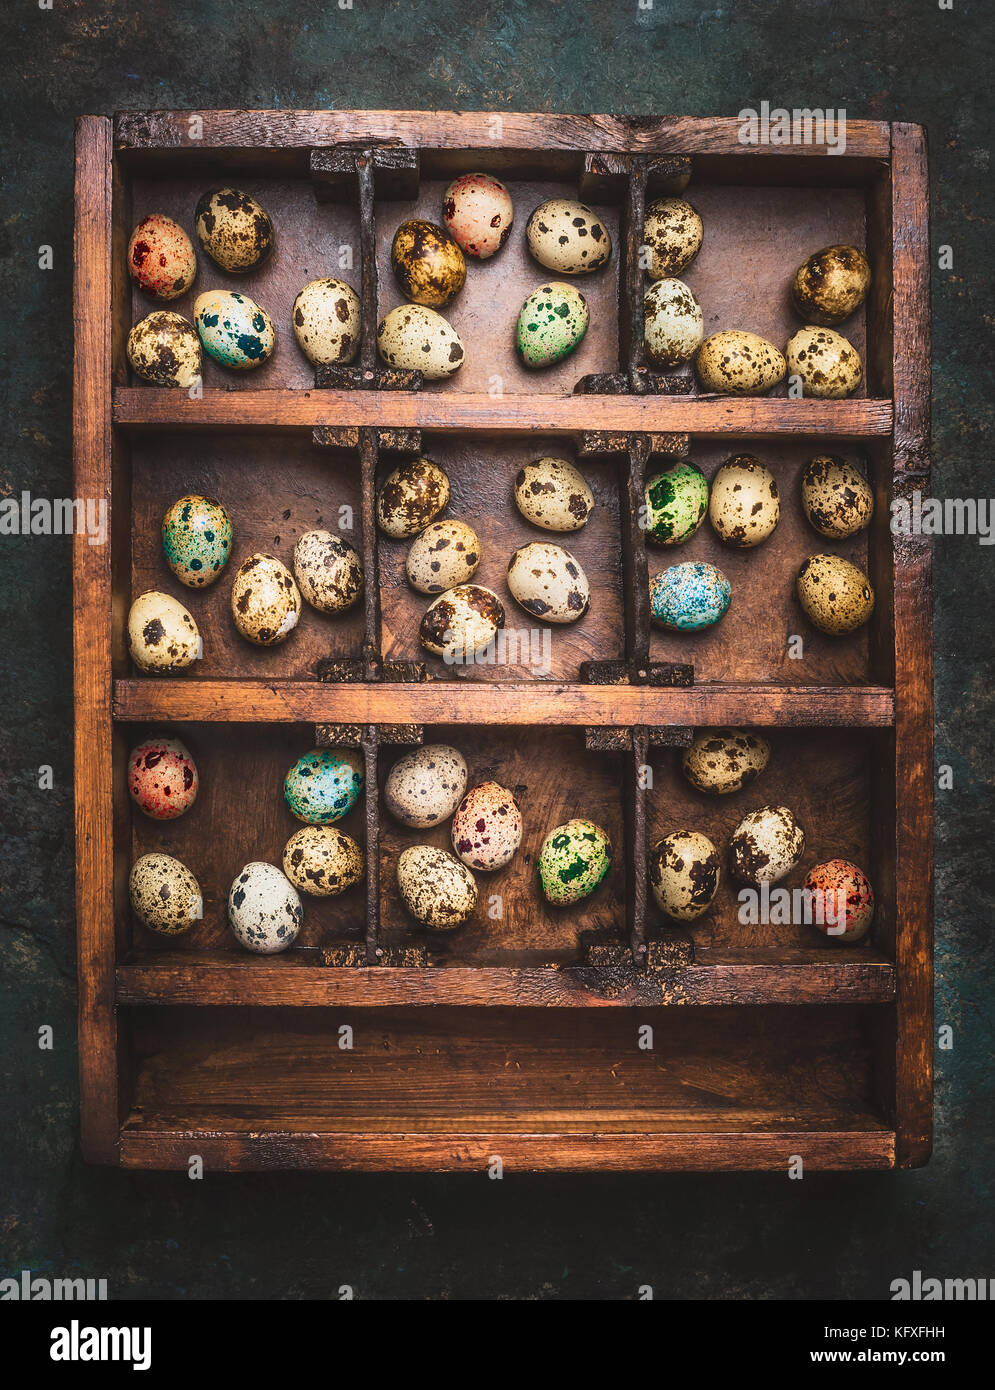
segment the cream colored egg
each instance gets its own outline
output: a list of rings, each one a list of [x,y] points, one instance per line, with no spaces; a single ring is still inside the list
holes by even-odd
[[[785,351],[788,375],[801,378],[803,396],[836,399],[850,396],[859,387],[862,377],[862,366],[858,352],[848,340],[831,329],[809,325],[800,329],[788,342]]]
[[[238,631],[255,645],[270,646],[282,642],[296,626],[301,612],[301,595],[291,573],[279,559],[264,553],[257,553],[246,559],[235,574],[231,597],[232,616]]]
[[[228,897],[228,921],[234,936],[244,948],[256,954],[266,955],[280,953],[294,944],[303,923],[303,907],[297,890],[282,871],[268,862],[254,861],[244,865],[232,883]]]
[[[643,244],[646,249],[647,273],[654,280],[677,275],[694,259],[701,247],[703,239],[703,225],[701,217],[691,204],[681,198],[671,197],[652,201],[645,210]]]
[[[418,535],[443,511],[449,501],[450,485],[448,477],[442,469],[426,458],[418,458],[395,469],[388,475],[377,497],[377,523],[383,533],[395,540]]]
[[[460,861],[443,850],[423,845],[405,849],[399,859],[397,867],[398,886],[405,905],[414,918],[428,927],[438,930],[452,930],[463,924],[473,913],[477,899],[477,886],[472,874]]]
[[[497,633],[505,624],[504,606],[492,590],[471,583],[458,586],[439,596],[428,608],[422,618],[419,635],[422,645],[433,654],[444,657],[449,664],[461,664],[470,660],[496,639]]]
[[[654,898],[662,911],[675,920],[690,921],[702,916],[710,907],[718,889],[721,877],[720,855],[711,840],[699,832],[683,830],[671,834],[657,843],[649,854],[649,879]]]
[[[187,318],[173,311],[155,310],[130,329],[127,345],[127,357],[135,373],[146,382],[158,387],[188,389],[202,378],[202,350],[197,330]]]
[[[596,270],[609,260],[612,248],[611,237],[602,219],[584,204],[575,200],[553,199],[540,205],[532,213],[526,226],[526,240],[532,256],[544,267],[561,274],[581,274]]]
[[[514,486],[514,497],[517,509],[525,519],[544,530],[563,533],[578,530],[586,524],[595,505],[594,495],[582,473],[566,460],[544,456],[524,466],[517,475]]]
[[[517,549],[510,562],[507,574],[508,587],[519,606],[532,615],[550,623],[565,624],[576,622],[586,614],[590,605],[590,586],[584,571],[573,555],[553,543],[535,542]]]
[[[874,495],[867,478],[853,465],[838,456],[816,455],[807,464],[801,478],[802,504],[810,524],[823,536],[836,540],[848,538],[869,526],[874,511]]]
[[[739,330],[727,330],[712,335],[703,342],[696,355],[695,367],[702,386],[708,391],[724,394],[755,396],[766,394],[783,380],[787,370],[785,360],[776,347],[756,334]]]
[[[427,744],[404,755],[391,768],[384,786],[384,799],[387,810],[398,821],[411,828],[426,829],[439,824],[453,815],[465,792],[467,780],[467,765],[461,753],[453,747],[442,744]]]
[[[465,583],[471,579],[479,564],[481,555],[479,539],[471,527],[461,521],[448,519],[431,523],[412,543],[406,561],[406,577],[413,588],[424,594],[437,594]]]
[[[347,365],[354,360],[360,345],[361,323],[361,307],[358,295],[346,282],[330,277],[310,281],[299,293],[293,305],[292,320],[296,339],[302,351],[314,365]]]
[[[776,480],[768,468],[756,457],[749,455],[736,455],[721,466],[710,483],[709,516],[712,527],[723,542],[738,548],[751,548],[760,544],[770,536],[777,524],[780,512],[779,495]]]
[[[751,730],[737,728],[717,727],[698,731],[682,758],[682,769],[690,785],[700,792],[711,795],[727,795],[737,792],[754,780],[766,769],[770,755],[769,745],[763,737]]]
[[[337,896],[362,880],[365,868],[364,851],[353,838],[331,825],[307,825],[295,833],[286,844],[282,860],[284,873],[297,890],[317,897]]]
[[[203,915],[203,900],[200,887],[194,874],[179,860],[165,853],[149,853],[136,860],[129,874],[129,891],[132,907],[147,928],[163,935],[178,935],[190,929]]]
[[[840,556],[831,554],[815,554],[804,561],[797,576],[796,590],[801,606],[812,623],[828,635],[843,635],[853,632],[868,621],[874,609],[875,595],[867,575],[855,565]]]
[[[294,574],[302,596],[306,602],[320,611],[331,614],[344,612],[355,604],[363,592],[364,580],[362,559],[353,545],[340,536],[326,530],[318,529],[303,534],[296,543],[293,560]]]
[[[421,371],[426,381],[445,379],[454,374],[463,364],[465,353],[460,338],[445,318],[433,309],[414,304],[404,304],[390,311],[380,323],[377,330],[377,347],[382,360],[392,367]]]
[[[703,313],[695,296],[683,281],[673,278],[662,278],[654,281],[644,296],[644,337],[646,358],[650,365],[657,368],[671,368],[689,360],[701,345],[703,337]]]
[[[143,671],[162,673],[187,668],[203,654],[202,640],[195,621],[186,608],[170,595],[157,591],[148,591],[132,602],[128,619],[129,648],[135,664]]]
[[[823,326],[835,326],[851,316],[864,301],[871,282],[871,271],[867,259],[859,249],[847,245],[833,245],[810,256],[796,272],[792,285],[792,297],[799,313],[807,323]]]
[[[774,884],[788,875],[799,863],[805,848],[805,834],[790,809],[785,806],[765,805],[749,813],[740,821],[730,841],[730,873],[737,881],[757,887],[764,882]]]

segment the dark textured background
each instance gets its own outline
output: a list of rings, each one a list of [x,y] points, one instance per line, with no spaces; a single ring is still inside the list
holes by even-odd
[[[964,537],[938,544],[936,645],[937,761],[953,766],[954,787],[938,794],[937,1021],[954,1026],[954,1051],[937,1053],[937,1144],[932,1164],[921,1172],[867,1176],[506,1177],[243,1177],[130,1176],[85,1166],[78,1151],[75,1039],[69,543],[63,539],[1,539],[3,848],[0,857],[0,1061],[4,1090],[0,1145],[0,1269],[107,1277],[112,1297],[330,1297],[346,1282],[363,1298],[626,1298],[648,1282],[659,1297],[886,1297],[891,1279],[918,1268],[936,1276],[992,1276],[992,1090],[991,615],[995,591],[991,551]],[[929,0],[728,1],[714,9],[693,0],[611,3],[356,3],[344,11],[332,0],[146,0],[146,4],[10,0],[3,6],[5,182],[0,229],[4,428],[0,493],[70,494],[72,139],[75,115],[157,107],[423,107],[734,116],[743,105],[846,107],[850,116],[925,122],[930,132],[934,246],[954,247],[954,272],[933,274],[935,493],[985,497],[991,490],[990,221],[992,216],[989,75],[995,65],[988,0],[957,0],[951,13]],[[55,1026],[55,1052],[37,1050],[39,1024]],[[54,765],[55,790],[37,790],[38,765]],[[38,271],[37,247],[54,246],[54,270]]]

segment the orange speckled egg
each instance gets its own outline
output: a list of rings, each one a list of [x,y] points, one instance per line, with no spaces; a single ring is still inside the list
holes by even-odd
[[[468,791],[458,807],[452,821],[452,842],[458,857],[471,869],[488,872],[501,868],[511,860],[520,845],[522,836],[522,815],[512,792],[494,781],[485,781]]]
[[[192,286],[197,270],[196,256],[190,239],[184,230],[173,220],[165,215],[156,213],[148,216],[141,221],[131,235],[127,251],[128,267],[132,278],[142,290],[160,300],[171,300],[185,293]]]
[[[842,859],[834,859],[815,866],[809,873],[803,888],[814,895],[812,907],[813,925],[829,939],[848,944],[860,941],[870,930],[874,912],[874,895],[868,878],[856,864]]]
[[[145,814],[156,820],[174,820],[188,810],[196,800],[199,784],[197,769],[191,754],[181,740],[165,737],[151,737],[142,741],[131,751],[128,767],[128,787],[132,799]]]
[[[513,203],[507,187],[500,181],[485,173],[476,172],[463,175],[452,182],[444,193],[443,206],[445,226],[455,241],[467,255],[481,260],[490,258],[504,245],[513,225]]]

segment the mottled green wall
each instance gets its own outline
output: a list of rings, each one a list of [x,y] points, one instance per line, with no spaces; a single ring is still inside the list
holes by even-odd
[[[991,1275],[991,1017],[993,877],[991,847],[991,616],[995,591],[990,551],[967,537],[940,542],[937,557],[937,756],[954,769],[954,788],[938,794],[938,1021],[954,1025],[955,1049],[938,1055],[936,1156],[924,1172],[878,1176],[553,1178],[267,1176],[193,1183],[180,1176],[129,1176],[84,1166],[77,1150],[72,879],[69,548],[65,540],[0,540],[4,616],[0,891],[0,1062],[6,1091],[0,1135],[0,1268],[108,1277],[112,1296],[329,1296],[345,1281],[362,1297],[626,1297],[648,1282],[660,1297],[882,1297],[891,1279],[916,1267],[937,1275]],[[954,247],[954,271],[933,275],[935,492],[945,496],[988,495],[991,485],[990,261],[992,27],[986,0],[955,0],[952,12],[929,0],[728,1],[713,9],[691,0],[585,4],[356,3],[344,11],[332,0],[149,0],[145,3],[9,0],[2,13],[7,104],[1,225],[4,424],[0,492],[69,493],[73,118],[79,113],[150,107],[424,107],[733,115],[745,105],[845,106],[850,116],[923,121],[930,129],[934,244]],[[56,1051],[38,1052],[39,1024],[55,1026]],[[37,790],[38,765],[54,765],[55,789]],[[54,270],[38,270],[38,245],[54,247]]]

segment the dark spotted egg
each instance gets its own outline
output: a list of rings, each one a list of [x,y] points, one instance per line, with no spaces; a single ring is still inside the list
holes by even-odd
[[[570,624],[582,618],[590,606],[590,586],[584,571],[575,557],[561,547],[547,542],[534,542],[518,549],[510,560],[507,576],[508,587],[519,606],[531,615],[555,624]]]
[[[612,247],[611,237],[602,219],[583,203],[565,199],[551,199],[538,206],[530,215],[526,228],[526,239],[530,253],[543,266],[559,274],[582,274],[597,270],[610,259]]]
[[[362,559],[353,545],[340,536],[326,530],[319,529],[307,532],[299,538],[295,547],[293,562],[294,572],[301,594],[307,603],[325,613],[342,613],[356,603],[363,591],[364,583]]]
[[[204,193],[198,201],[195,211],[195,229],[203,249],[222,269],[234,273],[243,273],[262,263],[271,253],[274,243],[274,229],[269,215],[254,197],[238,189],[226,187]]]
[[[127,356],[134,371],[141,379],[156,387],[189,389],[200,381],[202,373],[202,356],[200,339],[194,325],[179,313],[157,309],[135,324],[128,335]]]
[[[210,585],[219,575],[229,559],[232,541],[231,521],[223,506],[212,498],[191,494],[180,498],[167,510],[162,523],[162,542],[165,559],[176,577],[188,588],[201,588]]]
[[[303,922],[303,908],[297,890],[280,869],[270,863],[255,861],[245,864],[232,883],[228,898],[228,920],[235,937],[244,948],[258,954],[274,954],[287,949],[296,940]]]
[[[159,591],[148,591],[137,598],[131,606],[128,619],[128,633],[130,653],[136,665],[144,672],[161,674],[184,669],[203,656],[203,643],[196,623],[187,609],[172,596]]]
[[[136,860],[129,874],[129,894],[133,910],[147,928],[163,935],[178,935],[190,929],[203,915],[203,901],[201,889],[193,873],[178,859],[165,853],[149,853]]]

